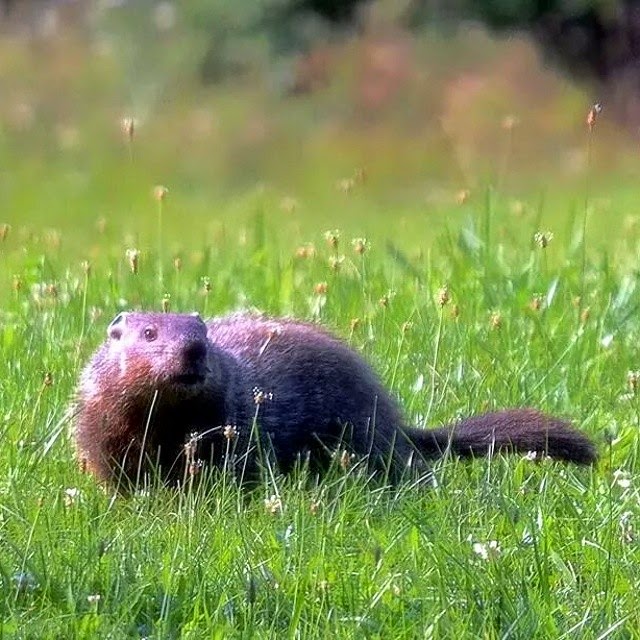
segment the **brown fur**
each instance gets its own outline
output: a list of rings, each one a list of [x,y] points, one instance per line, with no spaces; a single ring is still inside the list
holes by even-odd
[[[271,459],[286,473],[302,458],[314,469],[323,470],[329,464],[332,453],[343,449],[366,460],[370,470],[384,470],[393,482],[409,467],[424,469],[424,462],[449,452],[462,457],[484,456],[496,450],[531,451],[579,464],[594,463],[597,451],[587,437],[562,420],[531,409],[512,409],[468,418],[448,427],[428,431],[407,426],[397,404],[366,362],[352,349],[320,327],[298,321],[237,314],[211,320],[206,324],[196,315],[135,313],[119,314],[108,328],[108,338],[84,369],[78,386],[75,437],[78,455],[87,469],[102,480],[134,485],[156,468],[163,480],[176,483],[200,461],[233,470],[238,476],[255,475],[261,460]]]

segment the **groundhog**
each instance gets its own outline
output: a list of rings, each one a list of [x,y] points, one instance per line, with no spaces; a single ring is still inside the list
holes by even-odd
[[[121,487],[136,487],[156,472],[164,483],[178,484],[204,464],[232,471],[240,480],[252,477],[266,464],[274,463],[281,472],[288,472],[300,461],[321,472],[338,452],[344,460],[358,460],[373,472],[384,473],[391,483],[397,481],[410,469],[427,470],[428,461],[449,453],[462,457],[484,456],[498,450],[528,452],[585,465],[597,460],[593,443],[565,421],[529,408],[513,409],[476,416],[439,429],[420,429],[407,425],[398,404],[363,358],[320,326],[290,319],[275,319],[251,314],[233,314],[204,322],[198,314],[119,313],[108,327],[106,340],[82,372],[77,393],[74,433],[78,457],[85,468],[104,481],[115,482]]]

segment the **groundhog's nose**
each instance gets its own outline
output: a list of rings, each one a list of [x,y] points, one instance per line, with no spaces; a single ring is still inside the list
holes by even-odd
[[[201,365],[205,361],[207,349],[205,342],[201,340],[191,340],[184,345],[183,350],[183,356],[185,365],[192,367]]]

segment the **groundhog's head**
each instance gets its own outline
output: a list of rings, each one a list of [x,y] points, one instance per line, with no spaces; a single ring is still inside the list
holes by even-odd
[[[199,315],[159,313],[124,312],[117,315],[107,328],[107,340],[84,372],[81,385],[84,394],[89,395],[99,392],[98,388],[110,383],[121,385],[122,391],[131,394],[149,395],[156,391],[165,396],[169,394],[182,396],[198,393],[211,375],[208,340],[206,326]]]

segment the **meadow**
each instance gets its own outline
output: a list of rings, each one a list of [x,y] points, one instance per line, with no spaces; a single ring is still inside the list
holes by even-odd
[[[640,500],[638,446],[640,419],[637,175],[640,165],[633,142],[603,113],[591,131],[585,121],[592,102],[559,79],[537,71],[532,86],[545,88],[545,100],[511,91],[503,80],[535,65],[528,49],[512,43],[520,63],[504,63],[504,51],[483,39],[476,71],[488,87],[469,84],[470,104],[463,107],[453,86],[444,118],[428,117],[416,134],[415,121],[422,108],[441,109],[430,92],[363,125],[354,121],[348,90],[339,88],[309,100],[287,101],[255,88],[197,89],[181,78],[161,89],[158,110],[139,116],[116,63],[102,52],[67,70],[81,45],[71,41],[46,53],[4,44],[0,64],[14,91],[3,107],[0,236],[0,431],[0,638],[638,638]],[[266,474],[261,486],[248,493],[223,478],[178,492],[154,485],[125,500],[99,485],[75,463],[71,435],[73,393],[79,372],[119,309],[198,310],[204,317],[249,308],[321,322],[364,355],[401,400],[412,423],[422,426],[450,423],[460,416],[514,406],[532,406],[570,418],[597,442],[602,458],[592,469],[505,455],[469,463],[447,458],[435,464],[433,487],[384,487],[358,468],[337,466],[324,478]],[[441,55],[427,75],[441,79],[458,63]]]

